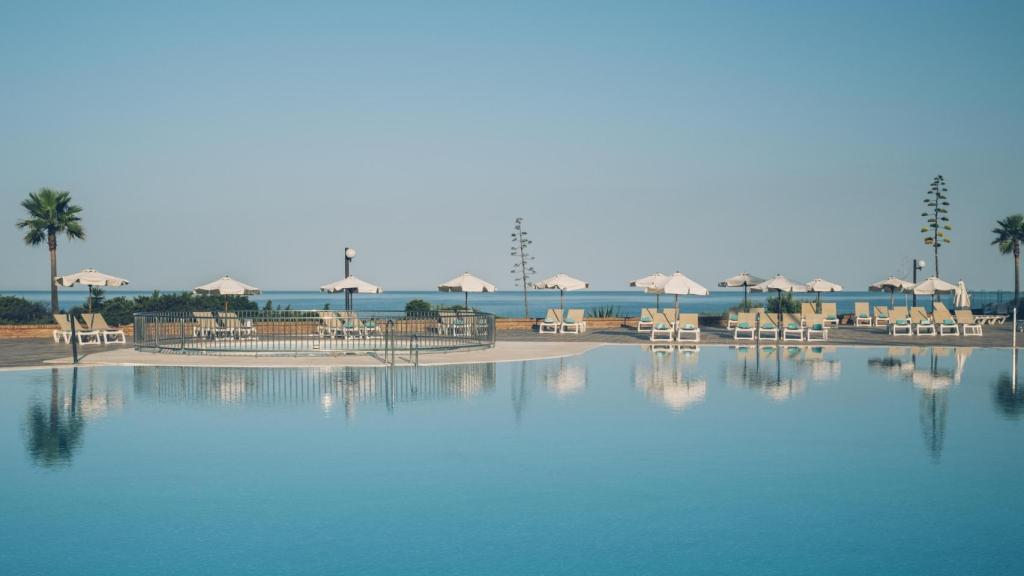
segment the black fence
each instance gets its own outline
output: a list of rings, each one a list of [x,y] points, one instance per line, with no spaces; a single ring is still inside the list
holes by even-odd
[[[446,311],[419,313],[384,311],[375,312],[319,311],[264,311],[178,313],[177,312],[137,313],[134,317],[134,347],[141,351],[223,355],[297,355],[382,354],[392,363],[396,354],[409,355],[413,361],[422,353],[438,352],[493,347],[495,339],[495,323],[493,314],[469,311]]]

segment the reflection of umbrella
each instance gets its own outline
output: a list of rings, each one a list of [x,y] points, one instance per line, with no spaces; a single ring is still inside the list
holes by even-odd
[[[679,366],[679,356],[677,351],[667,352],[663,355],[652,347],[652,369],[643,369],[638,366],[634,370],[634,381],[636,386],[643,389],[647,397],[655,399],[675,411],[680,411],[694,404],[700,403],[705,399],[707,391],[707,384],[705,378],[686,376]],[[665,364],[669,353],[673,356],[671,366]]]
[[[660,292],[652,290],[657,284],[665,281],[669,277],[659,272],[636,280],[634,280],[628,284],[632,287],[644,288],[646,293],[656,293],[656,307],[660,307]]]
[[[955,308],[964,309],[971,309],[971,300],[970,295],[963,280],[962,279],[958,282],[955,294],[954,304]]]
[[[896,291],[907,292],[913,290],[914,286],[912,282],[901,279],[892,276],[884,280],[873,284],[869,286],[869,291],[886,291],[890,292],[890,310],[894,305],[894,295]]]
[[[463,292],[465,295],[465,306],[468,310],[468,293],[473,292],[478,293],[495,292],[495,286],[467,272],[438,286],[438,290],[442,292]]]
[[[819,314],[821,312],[820,301],[820,294],[823,292],[835,292],[842,291],[843,287],[835,283],[820,278],[816,278],[806,284],[807,291],[815,293],[817,297],[816,302],[816,310]]]
[[[561,273],[534,284],[534,288],[539,289],[551,289],[560,291],[560,308],[564,310],[564,292],[585,289],[589,288],[589,283],[572,277],[562,273]]]
[[[675,272],[672,276],[666,277],[647,290],[658,294],[671,294],[675,296],[675,308],[678,308],[678,297],[681,295],[688,295],[705,296],[709,295],[709,291],[704,287],[679,272]]]
[[[577,393],[585,389],[587,378],[586,368],[581,365],[566,365],[563,358],[556,370],[545,373],[545,378],[547,387],[559,396],[565,396]]]
[[[76,273],[68,275],[55,277],[54,282],[60,286],[69,287],[79,284],[89,287],[88,307],[90,314],[92,311],[93,298],[92,291],[92,287],[104,286],[117,287],[126,285],[130,282],[124,279],[108,275],[91,268],[88,268]]]
[[[779,297],[778,308],[778,322],[777,326],[782,326],[782,301],[781,294],[784,292],[790,293],[797,292],[807,292],[806,285],[792,281],[780,274],[771,279],[751,287],[751,291],[761,292],[776,291]]]
[[[197,294],[231,296],[244,296],[260,294],[260,289],[243,283],[226,275],[221,278],[212,282],[194,288],[193,292]],[[225,299],[224,306],[226,311],[229,305]]]
[[[319,287],[322,292],[333,293],[343,292],[354,293],[379,294],[383,292],[382,288],[359,279],[354,276],[349,276],[342,280]]]
[[[759,278],[746,272],[741,272],[740,274],[722,281],[717,284],[721,287],[744,287],[744,304],[746,304],[748,300],[747,296],[749,287],[762,283],[764,279]]]

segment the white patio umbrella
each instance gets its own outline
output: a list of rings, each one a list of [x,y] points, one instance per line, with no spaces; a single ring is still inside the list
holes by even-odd
[[[468,308],[468,294],[471,292],[479,293],[490,292],[495,292],[495,286],[467,272],[439,285],[438,290],[442,292],[461,292],[465,293],[465,307]]]
[[[126,285],[130,282],[125,279],[105,274],[91,268],[86,268],[77,273],[61,276],[54,277],[55,284],[65,287],[71,287],[77,284],[89,287],[88,308],[91,314],[93,302],[92,287],[118,287]]]
[[[891,276],[889,278],[873,284],[869,285],[869,291],[875,291],[877,292],[886,291],[890,292],[890,308],[894,307],[894,294],[898,291],[906,293],[912,291],[915,285],[912,282]]]
[[[719,287],[744,287],[744,304],[746,304],[748,300],[748,291],[749,287],[759,284],[766,280],[752,275],[746,272],[741,272],[740,274],[722,281],[718,283]]]
[[[226,275],[214,281],[194,288],[193,292],[197,294],[210,295],[235,296],[245,296],[258,294],[262,293],[260,289],[243,283]],[[226,312],[229,303],[225,300],[224,304]]]
[[[668,277],[662,273],[658,272],[630,282],[629,285],[632,287],[636,287],[644,289],[648,293],[656,293],[656,307],[660,307],[660,292],[651,289],[655,287],[659,283],[665,281]]]
[[[934,276],[932,276],[917,285],[913,288],[913,294],[920,296],[932,296],[933,305],[936,297],[943,294],[952,294],[956,292],[957,286]]]
[[[710,292],[706,288],[677,271],[672,275],[656,283],[653,287],[648,289],[648,291],[653,291],[657,294],[670,294],[675,296],[675,307],[678,308],[679,295],[685,295],[708,296]]]
[[[560,273],[534,284],[534,289],[551,289],[560,291],[560,308],[564,309],[564,291],[570,291],[580,290],[589,288],[589,283],[579,279],[574,278],[562,273]]]
[[[782,326],[782,317],[781,294],[784,292],[790,293],[797,292],[806,292],[807,288],[805,284],[795,282],[780,274],[773,278],[751,287],[751,291],[762,292],[777,291],[779,298],[778,322],[777,326]]]
[[[957,285],[957,289],[955,293],[954,304],[955,308],[963,309],[967,309],[971,308],[971,297],[963,280],[960,280]]]
[[[806,284],[807,290],[809,292],[816,293],[816,310],[819,314],[821,312],[820,301],[820,294],[824,292],[838,292],[843,290],[842,286],[832,282],[820,278],[816,278]]]
[[[379,294],[383,292],[382,288],[360,279],[354,276],[349,276],[346,278],[320,287],[321,292],[332,293],[344,292],[348,293]]]

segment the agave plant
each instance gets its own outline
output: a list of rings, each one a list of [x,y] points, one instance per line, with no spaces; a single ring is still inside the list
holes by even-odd
[[[952,227],[950,223],[949,212],[948,188],[942,175],[938,175],[933,180],[926,194],[924,201],[926,208],[921,215],[926,220],[926,225],[921,228],[921,232],[924,236],[925,245],[932,247],[934,251],[935,276],[939,276],[939,248],[951,243],[950,234]]]

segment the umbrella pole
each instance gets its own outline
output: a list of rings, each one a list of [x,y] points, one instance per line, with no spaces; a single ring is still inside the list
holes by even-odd
[[[464,306],[468,311],[468,292],[464,292]]]
[[[564,289],[560,289],[560,307],[563,311],[564,309]]]
[[[816,313],[820,314],[821,312],[821,304],[820,300],[821,300],[820,292],[816,292]]]
[[[660,309],[660,293],[657,293],[656,296],[656,308],[659,309]]]
[[[674,306],[677,311],[678,309],[678,303],[679,295],[677,294],[675,295]]]
[[[749,308],[748,297],[748,285],[749,284],[745,283],[743,284],[744,290],[743,309],[748,310]]]
[[[782,312],[783,306],[781,296],[782,291],[780,289],[778,292],[778,305],[777,320],[776,329],[778,330],[782,323]]]

